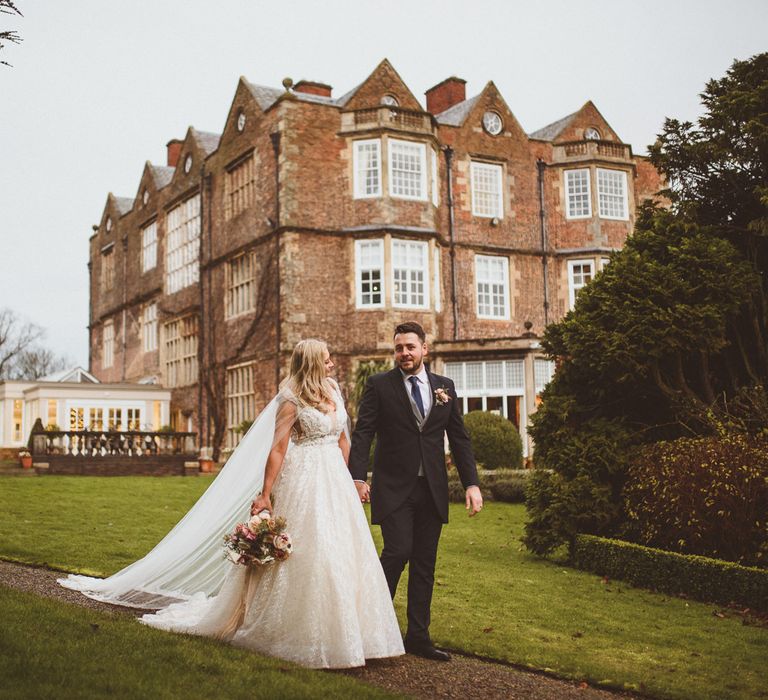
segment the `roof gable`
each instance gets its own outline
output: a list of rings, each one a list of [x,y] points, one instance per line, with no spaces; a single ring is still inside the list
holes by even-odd
[[[483,114],[487,111],[494,111],[498,113],[504,125],[502,133],[506,133],[516,138],[520,138],[526,136],[516,117],[493,82],[489,81],[478,95],[456,104],[435,117],[440,125],[452,126],[460,128],[482,125]]]
[[[400,107],[407,109],[422,111],[423,107],[387,59],[385,57],[364,81],[336,101],[339,106],[352,110],[379,106],[383,94],[390,94],[397,98]]]
[[[616,133],[590,99],[577,111],[561,119],[531,133],[530,138],[553,142],[584,141],[586,128],[595,128],[599,132],[601,140],[622,142]]]

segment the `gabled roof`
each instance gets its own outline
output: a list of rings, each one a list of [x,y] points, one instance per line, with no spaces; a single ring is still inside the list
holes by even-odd
[[[159,166],[149,163],[148,164],[155,183],[158,190],[168,185],[171,181],[175,172],[175,168],[166,166]]]
[[[222,135],[220,134],[195,130],[192,126],[192,131],[197,142],[207,156],[208,155],[217,149]]]
[[[68,382],[91,383],[100,383],[96,377],[80,366],[64,369],[42,377],[35,381],[46,382]]]
[[[571,122],[578,113],[578,111],[566,116],[527,135],[531,138],[541,140],[550,141],[554,140]]]
[[[133,207],[135,201],[133,198],[113,196],[113,197],[117,210],[121,216],[129,212]]]
[[[454,126],[460,126],[462,125],[481,96],[481,93],[471,98],[458,103],[449,108],[436,116],[436,119],[439,124]]]
[[[284,95],[288,94],[292,97],[300,101],[335,106],[340,106],[340,102],[329,97],[296,91],[287,92],[285,89],[259,85],[246,81],[245,82],[262,110],[265,111],[268,109]]]

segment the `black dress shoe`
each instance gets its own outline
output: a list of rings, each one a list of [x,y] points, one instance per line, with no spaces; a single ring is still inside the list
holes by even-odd
[[[451,661],[451,655],[447,652],[436,648],[430,643],[415,644],[406,642],[404,646],[407,653],[425,658],[430,660],[441,661]]]

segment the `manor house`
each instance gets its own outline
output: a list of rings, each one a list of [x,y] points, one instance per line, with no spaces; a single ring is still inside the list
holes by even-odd
[[[179,430],[198,430],[201,445],[234,446],[241,422],[252,418],[276,391],[295,343],[306,336],[328,340],[341,384],[349,391],[360,361],[389,358],[394,325],[412,318],[427,330],[433,369],[454,378],[464,411],[481,409],[500,413],[519,427],[527,453],[531,449],[525,427],[553,367],[542,355],[539,339],[546,325],[569,311],[579,290],[599,272],[632,231],[639,204],[658,193],[661,179],[650,163],[620,139],[592,102],[546,127],[527,135],[492,81],[468,99],[463,79],[451,76],[427,91],[425,109],[386,59],[360,85],[335,98],[329,85],[303,80],[275,89],[240,79],[220,135],[189,129],[183,138],[169,141],[165,166],[146,163],[134,197],[108,196],[102,217],[90,240],[90,371],[103,382],[157,383],[171,389],[171,422]]]

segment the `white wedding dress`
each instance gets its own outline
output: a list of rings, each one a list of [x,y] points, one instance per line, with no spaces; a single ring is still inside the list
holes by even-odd
[[[294,549],[289,559],[264,566],[245,567],[225,561],[222,553],[221,566],[229,567],[221,587],[214,596],[200,592],[140,618],[143,623],[162,629],[215,637],[272,656],[283,658],[311,668],[344,668],[364,665],[366,659],[398,656],[404,653],[402,639],[385,579],[358,494],[345,463],[338,442],[348,419],[340,395],[335,395],[336,412],[328,415],[310,407],[296,407],[300,438],[294,436],[273,491],[274,514],[286,518]]]

